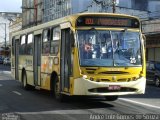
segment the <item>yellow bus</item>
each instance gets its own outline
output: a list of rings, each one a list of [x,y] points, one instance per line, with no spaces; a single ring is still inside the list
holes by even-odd
[[[144,42],[141,30],[141,25],[139,19],[133,16],[118,14],[96,13],[81,13],[79,14],[73,15],[58,19],[39,25],[13,33],[12,36],[12,63],[11,67],[12,73],[15,79],[21,81],[24,88],[28,89],[32,86],[38,89],[43,89],[51,91],[55,95],[55,99],[64,100],[66,96],[103,96],[110,101],[116,100],[120,95],[137,94],[144,94],[146,82],[146,72],[145,57]]]

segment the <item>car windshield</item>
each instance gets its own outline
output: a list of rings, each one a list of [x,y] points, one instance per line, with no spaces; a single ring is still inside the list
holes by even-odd
[[[138,32],[131,32],[126,30],[120,31],[108,31],[92,29],[90,30],[78,30],[77,33],[78,42],[79,50],[80,65],[83,66],[137,66],[141,65],[141,53],[140,40],[140,36]]]

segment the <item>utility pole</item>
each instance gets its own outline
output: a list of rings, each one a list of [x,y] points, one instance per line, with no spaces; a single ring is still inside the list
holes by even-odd
[[[116,0],[112,0],[112,8],[114,14],[116,11]]]
[[[7,39],[6,30],[6,23],[4,23],[5,27],[5,39],[4,37],[5,41],[5,52],[6,50],[6,37]]]
[[[4,41],[5,39],[5,44],[4,55],[6,55],[6,42],[7,36],[6,27],[6,23],[0,23],[1,24],[3,24],[5,28],[4,27],[5,34]]]

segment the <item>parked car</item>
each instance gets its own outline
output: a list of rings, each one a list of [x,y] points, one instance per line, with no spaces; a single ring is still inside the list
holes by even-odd
[[[154,61],[148,61],[146,65],[147,69],[146,75],[147,79],[147,83],[153,83],[155,86],[160,87],[160,62]]]
[[[3,64],[3,58],[0,57],[0,64]]]
[[[5,65],[10,65],[11,63],[10,58],[4,58],[3,63]]]

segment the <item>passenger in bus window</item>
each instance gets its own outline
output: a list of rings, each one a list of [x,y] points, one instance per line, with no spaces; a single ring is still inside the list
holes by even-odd
[[[45,54],[48,54],[49,52],[49,45],[50,44],[46,43],[45,50]]]
[[[88,42],[84,44],[84,58],[87,59],[91,59],[92,57],[92,53],[93,55],[92,50],[92,44]]]
[[[118,39],[114,39],[113,42],[113,51],[114,53],[117,52],[118,48]]]
[[[102,50],[101,51],[102,57],[100,58],[104,58],[102,59],[107,58],[113,57],[112,56],[112,48],[111,39],[110,38],[106,38],[104,46],[103,43],[101,48]]]

